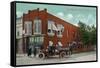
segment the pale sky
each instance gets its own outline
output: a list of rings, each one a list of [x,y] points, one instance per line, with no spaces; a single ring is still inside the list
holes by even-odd
[[[17,17],[20,17],[24,14],[22,13],[27,13],[29,9],[30,10],[33,10],[39,8],[41,10],[45,9],[46,8],[48,13],[52,13],[51,14],[56,16],[62,19],[71,23],[71,24],[78,25],[76,24],[80,21],[79,20],[89,25],[94,25],[92,24],[96,25],[96,7],[86,7],[74,6],[70,6],[58,5],[54,5],[40,4],[25,3],[17,3],[16,5],[16,9]]]

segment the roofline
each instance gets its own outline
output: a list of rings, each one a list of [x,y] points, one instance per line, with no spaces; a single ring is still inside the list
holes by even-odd
[[[56,18],[65,22],[66,23],[67,23],[73,26],[78,28],[78,26],[72,24],[67,21],[64,20],[50,13],[49,13],[46,11],[47,14],[51,15]],[[39,8],[32,10],[27,10],[31,12],[34,11],[39,10]],[[46,7],[44,10],[40,10],[39,12],[41,12],[45,11]],[[24,17],[24,14],[26,14],[26,15],[30,13],[28,12],[29,13],[23,13],[23,15]],[[20,18],[22,18],[21,16]]]
[[[53,16],[54,17],[58,18],[60,20],[64,21],[64,23],[67,23],[73,26],[78,28],[78,26],[72,24],[67,21],[64,20],[52,14],[47,12],[49,14]]]

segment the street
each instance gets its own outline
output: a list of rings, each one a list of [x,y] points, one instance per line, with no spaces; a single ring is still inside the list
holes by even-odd
[[[16,59],[16,64],[19,65],[25,65],[36,64],[40,64],[51,63],[55,63],[68,62],[73,62],[86,61],[92,61],[96,60],[96,52],[94,51],[90,51],[92,52],[86,52],[73,54],[69,57],[66,56],[65,58],[59,58],[58,54],[57,56],[55,56],[48,58],[44,59],[40,59],[37,57],[33,57],[21,56],[17,56]]]

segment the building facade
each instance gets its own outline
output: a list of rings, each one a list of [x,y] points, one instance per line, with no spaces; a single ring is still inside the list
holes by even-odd
[[[16,46],[17,44],[16,48],[16,52],[19,53],[23,53],[23,48],[22,35],[22,17],[18,18],[16,20],[16,37],[17,43]]]
[[[22,22],[23,28],[22,27],[23,32],[23,36],[22,34],[23,40],[23,52],[26,53],[28,48],[31,45],[36,46],[40,47],[38,46],[43,46],[45,50],[48,46],[48,45],[53,44],[55,47],[58,44],[62,46],[63,47],[67,47],[69,42],[76,41],[78,41],[78,27],[77,27],[72,24],[70,24],[70,23],[63,20],[47,12],[47,9],[42,10],[40,11],[38,7],[37,9],[33,10],[29,10],[27,14],[23,14],[23,24]]]

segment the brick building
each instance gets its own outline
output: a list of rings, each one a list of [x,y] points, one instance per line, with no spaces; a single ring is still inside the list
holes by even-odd
[[[44,48],[45,49],[46,49],[48,45],[53,44],[55,47],[58,44],[63,46],[61,47],[65,47],[69,46],[67,45],[69,42],[76,41],[77,43],[78,39],[78,27],[77,27],[72,24],[70,24],[70,23],[63,20],[47,12],[47,9],[41,10],[40,11],[38,7],[37,9],[33,10],[29,10],[27,14],[23,14],[22,20],[23,18],[23,25],[22,23],[23,27],[22,25],[23,29],[22,28],[23,32],[23,36],[22,34],[23,41],[22,50],[25,54],[26,53],[28,48],[31,45],[36,46],[40,47],[38,46],[43,46]]]

